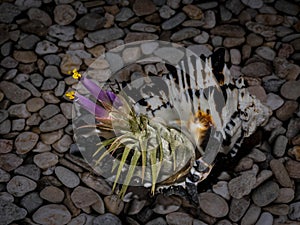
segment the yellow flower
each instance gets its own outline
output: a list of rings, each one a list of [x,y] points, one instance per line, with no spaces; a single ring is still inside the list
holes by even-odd
[[[67,98],[68,97],[71,101],[72,100],[75,98],[75,91],[71,91],[69,92],[68,92],[65,94]]]
[[[73,69],[72,73],[73,73],[72,77],[75,79],[79,79],[81,76],[80,72],[79,74],[76,68],[74,69]]]

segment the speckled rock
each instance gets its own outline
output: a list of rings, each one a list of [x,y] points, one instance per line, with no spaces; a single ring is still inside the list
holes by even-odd
[[[225,25],[220,25],[212,29],[211,32],[212,34],[217,35],[231,37],[237,37],[235,38],[243,37],[245,35],[245,31],[244,30],[241,26],[235,25],[223,24]]]
[[[282,86],[280,91],[283,97],[288,98],[286,99],[296,100],[300,95],[300,90],[299,88],[300,84],[300,80],[296,81],[288,81],[284,84]]]
[[[230,195],[235,198],[239,199],[246,195],[248,195],[251,191],[255,184],[256,180],[255,176],[254,176],[250,174],[244,174],[229,181],[228,186]]]
[[[27,211],[24,209],[19,207],[11,202],[3,201],[5,200],[0,199],[0,224],[10,224],[14,221],[16,220],[20,220],[25,218],[27,214]]]
[[[40,193],[40,197],[44,199],[49,202],[54,203],[59,203],[63,201],[65,195],[63,191],[60,189],[54,186],[46,186]]]
[[[55,204],[48,204],[50,205],[45,205],[40,208],[33,214],[32,218],[34,222],[44,225],[60,225],[67,224],[71,219],[71,215],[67,208],[63,205]]]
[[[259,206],[265,206],[269,204],[275,200],[278,197],[279,193],[279,188],[278,184],[272,181],[268,181],[260,186],[256,189],[254,191],[252,195],[252,198],[255,204]]]
[[[225,200],[219,196],[215,194],[211,193],[201,193],[199,196],[199,202],[201,202],[200,207],[204,212],[213,217],[217,217],[218,218],[226,216],[229,210],[229,208]]]
[[[98,44],[104,43],[108,41],[112,41],[120,38],[124,36],[124,31],[118,28],[111,28],[107,29],[104,29],[97,31],[89,33],[88,36],[92,41]]]
[[[133,10],[137,16],[143,16],[151,14],[155,12],[156,10],[156,8],[153,2],[149,0],[146,0],[142,1],[135,1],[133,5]]]
[[[96,13],[88,13],[90,14],[86,14],[76,22],[76,25],[80,27],[82,29],[89,31],[94,31],[103,28],[103,27],[105,24],[105,18],[102,16]]]
[[[13,195],[17,197],[19,197],[23,196],[27,193],[34,190],[37,186],[36,182],[35,182],[28,178],[23,176],[15,176],[8,182],[7,187],[7,191]]]
[[[21,89],[20,87],[13,83],[6,81],[2,81],[0,84],[0,89],[4,92],[6,97],[10,100],[15,103],[21,103],[23,102],[31,96],[30,92],[24,89]]]
[[[192,225],[193,223],[193,219],[189,214],[180,212],[175,212],[171,213],[166,216],[166,220],[169,225],[182,225],[180,224]]]
[[[116,216],[110,213],[105,213],[107,214],[101,215],[99,216],[94,219],[92,225],[122,225],[122,223],[120,219]]]
[[[5,154],[1,154],[0,157],[0,168],[8,172],[9,172],[15,169],[21,165],[23,161],[23,159],[19,157],[15,154],[9,153]]]
[[[60,129],[64,127],[68,124],[68,120],[61,114],[59,114],[41,123],[41,125],[39,127],[42,132],[49,132],[54,131]]]
[[[38,141],[39,137],[36,133],[30,132],[24,132],[17,136],[16,140],[15,141],[16,152],[19,154],[25,154],[32,150]]]
[[[80,181],[79,177],[72,171],[66,168],[61,166],[57,166],[55,169],[55,173],[58,178],[66,187],[73,188],[79,185]]]
[[[46,169],[55,165],[58,163],[58,156],[50,152],[43,152],[45,153],[41,153],[34,156],[33,160],[36,165],[40,168],[42,169]]]

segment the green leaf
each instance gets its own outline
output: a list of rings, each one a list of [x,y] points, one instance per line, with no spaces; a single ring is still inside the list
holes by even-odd
[[[116,186],[117,182],[122,171],[122,169],[130,152],[132,148],[130,147],[134,146],[132,144],[129,148],[129,145],[126,145],[122,155],[121,161],[120,161],[118,169],[115,180],[114,181],[113,187],[112,190],[114,190]]]
[[[128,172],[125,179],[124,184],[122,186],[120,193],[121,198],[123,198],[125,194],[129,184],[131,180],[135,169],[138,161],[140,157],[141,153],[136,149],[134,150],[134,154],[131,160]]]

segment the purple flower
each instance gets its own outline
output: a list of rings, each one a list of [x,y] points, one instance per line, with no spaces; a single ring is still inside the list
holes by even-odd
[[[117,108],[121,106],[123,104],[113,91],[106,91],[102,90],[99,86],[89,79],[87,78],[82,78],[81,81],[82,83],[97,100],[103,103],[109,104],[110,105],[115,104],[113,105]]]
[[[84,108],[88,111],[95,115],[97,117],[103,118],[107,118],[109,115],[107,111],[102,107],[93,102],[87,98],[77,93],[75,95],[75,101],[77,102]]]

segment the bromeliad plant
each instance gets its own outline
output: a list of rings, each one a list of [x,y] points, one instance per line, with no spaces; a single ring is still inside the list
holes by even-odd
[[[140,186],[151,187],[151,193],[155,193],[156,183],[163,181],[164,184],[172,183],[188,173],[195,159],[194,145],[189,139],[178,130],[173,128],[169,128],[163,124],[157,122],[145,115],[136,113],[132,105],[132,99],[122,92],[118,94],[112,91],[103,90],[95,83],[86,77],[82,77],[76,69],[72,71],[74,79],[79,79],[82,84],[90,93],[96,101],[94,101],[74,91],[66,93],[66,96],[77,103],[95,116],[96,126],[100,135],[105,132],[113,133],[112,137],[105,140],[100,143],[97,149],[93,154],[96,166],[105,160],[105,158],[111,156],[115,157],[114,162],[111,168],[114,180],[113,191],[119,182],[123,184],[119,194],[122,198],[134,177],[140,177]]]

